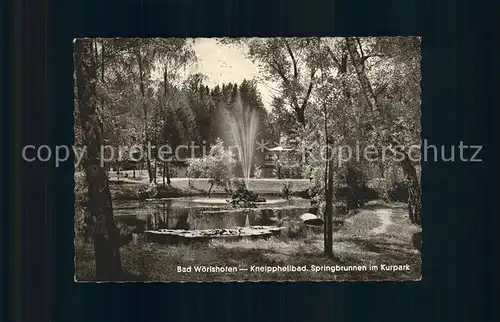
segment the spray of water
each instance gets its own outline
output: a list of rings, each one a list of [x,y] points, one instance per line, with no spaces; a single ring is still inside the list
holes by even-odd
[[[256,110],[242,104],[241,99],[237,96],[232,112],[230,116],[231,120],[231,131],[234,139],[238,147],[238,156],[242,166],[243,178],[247,189],[249,189],[249,181],[252,165],[253,157],[255,149],[255,142],[258,126],[258,114]]]

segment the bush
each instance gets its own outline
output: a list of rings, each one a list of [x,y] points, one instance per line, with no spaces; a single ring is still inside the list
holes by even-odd
[[[291,183],[288,181],[286,181],[286,182],[282,184],[281,195],[283,198],[288,200],[290,198],[291,190]]]
[[[231,168],[235,162],[232,154],[230,150],[224,148],[222,139],[218,139],[214,145],[212,145],[209,155],[207,155],[201,158],[193,158],[188,160],[188,176],[195,178],[207,178],[210,185],[208,192],[208,196],[210,197],[211,191],[214,185],[228,189],[232,174]]]
[[[128,225],[120,221],[115,221],[115,224],[118,229],[120,233],[119,237],[120,239],[120,245],[125,245],[129,243],[132,239],[132,234],[134,231],[136,227],[134,226]]]
[[[368,200],[379,199],[383,199],[384,201],[388,201],[389,199],[389,191],[391,188],[391,184],[389,180],[384,178],[377,178],[371,180],[367,182],[367,189],[371,190],[367,194],[369,195],[367,199]]]
[[[307,196],[311,199],[311,204],[317,204],[321,203],[324,199],[325,188],[324,185],[324,164],[317,164],[311,165],[306,166],[303,170],[303,176],[310,178],[310,183],[309,188],[307,192]]]
[[[260,166],[256,165],[254,165],[254,178],[261,178],[262,174],[262,168]]]
[[[408,184],[404,181],[399,181],[391,182],[391,180],[384,178],[379,178],[368,181],[365,191],[364,196],[365,200],[382,199],[385,201],[402,202],[407,202],[409,197],[408,188]]]
[[[202,158],[192,158],[188,160],[188,166],[187,173],[188,177],[193,178],[203,178],[204,174],[208,172],[208,169],[206,169],[205,158],[206,157]]]
[[[168,161],[168,167],[170,178],[173,178],[178,176],[181,171],[185,168],[182,164],[173,162],[174,161],[170,161],[169,163]],[[164,164],[158,162],[157,169],[157,177],[161,179],[163,175],[164,168]]]
[[[339,178],[342,183],[342,185],[336,189],[335,194],[336,198],[345,201],[348,209],[356,209],[364,205],[365,201],[365,195],[367,191],[365,183],[366,181],[364,173],[359,169],[352,166],[347,166],[346,170],[339,174]]]
[[[365,201],[375,200],[381,198],[385,200],[383,196],[380,192],[375,189],[369,187],[365,185],[361,187],[360,191],[361,199]]]
[[[166,187],[158,186],[157,189],[157,193],[156,197],[159,198],[176,198],[181,197],[187,193],[185,192],[180,189],[174,187],[164,186]]]
[[[140,200],[144,200],[149,199],[156,197],[156,196],[158,192],[156,184],[152,183],[150,183],[146,185],[139,188],[138,192],[138,196]]]
[[[390,190],[388,192],[388,197],[390,201],[401,202],[407,202],[409,198],[408,186],[406,182],[394,182]]]
[[[334,190],[334,199],[346,205],[347,211],[362,207],[366,201],[376,199],[379,197],[379,193],[371,187],[367,186],[366,180],[366,176],[363,171],[352,165],[348,165],[346,168],[338,170],[334,178],[333,186]],[[310,178],[311,184],[309,190],[309,195],[313,203],[318,204],[324,201],[325,187],[324,181],[325,179],[325,164],[318,164],[315,166],[310,166],[306,174]]]
[[[300,164],[278,164],[276,168],[273,171],[274,174],[276,178],[281,179],[301,179],[303,170]]]
[[[260,196],[254,192],[248,190],[245,185],[235,181],[236,186],[237,184],[236,191],[232,194],[232,198],[230,202],[234,207],[252,208],[256,207],[255,202],[265,202],[265,199]]]

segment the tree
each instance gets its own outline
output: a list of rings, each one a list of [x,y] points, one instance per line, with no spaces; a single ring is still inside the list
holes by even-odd
[[[189,106],[195,115],[196,128],[199,135],[193,139],[198,143],[206,145],[214,141],[215,141],[214,132],[215,123],[214,116],[215,105],[212,100],[208,86],[204,85],[203,82],[206,78],[203,74],[197,74],[189,75],[186,80],[183,86],[183,90],[186,94]],[[196,156],[201,156],[198,150]]]
[[[105,54],[100,66],[106,65],[106,73],[101,72],[102,75],[107,76],[111,84],[106,83],[103,87],[103,93],[108,93],[110,99],[106,101],[106,110],[110,110],[118,102],[123,102],[122,110],[141,130],[139,134],[134,136],[135,140],[142,143],[145,151],[148,143],[158,146],[160,135],[166,121],[162,116],[162,109],[167,106],[174,89],[179,85],[178,79],[180,70],[195,59],[194,53],[188,40],[179,38],[157,39],[127,38],[101,39],[99,42],[106,45],[101,45],[100,52]],[[148,171],[150,182],[156,182],[157,155],[146,155],[145,161]],[[101,85],[107,77],[102,77]],[[157,99],[160,92],[161,100]]]
[[[103,135],[104,144],[116,147],[130,146],[136,139],[140,137],[137,117],[134,113],[134,107],[140,103],[134,90],[134,83],[126,69],[126,64],[123,64],[124,55],[133,48],[134,43],[123,41],[116,39],[95,38],[87,41],[92,42],[93,60],[96,70],[96,91],[98,110],[103,122],[103,126],[104,130]],[[77,108],[75,111],[75,145],[81,145],[82,141],[82,134],[79,125],[80,121]],[[127,153],[120,153],[120,156],[116,155],[112,162],[118,173],[122,164],[127,161]]]
[[[209,154],[201,158],[193,158],[188,160],[188,176],[196,178],[207,178],[210,185],[208,192],[208,196],[211,197],[211,192],[214,186],[224,187],[228,191],[232,172],[232,168],[235,162],[233,155],[230,150],[224,148],[224,144],[221,139],[217,139],[215,144],[211,148]]]
[[[333,152],[333,146],[351,145],[361,138],[358,133],[361,127],[358,106],[354,104],[352,92],[356,92],[356,86],[351,82],[348,66],[348,55],[345,40],[337,38],[322,38],[316,50],[316,56],[320,61],[315,89],[311,95],[309,111],[306,115],[309,120],[305,135],[306,146],[310,147],[311,155],[305,174],[310,177],[312,186],[311,192],[315,195],[313,200],[318,201],[320,205],[325,201],[324,218],[324,243],[326,255],[332,255],[334,202],[337,197],[337,192],[343,183],[339,174],[343,173],[345,165],[341,164],[335,165],[338,161]]]
[[[141,105],[143,110],[144,116],[144,147],[150,142],[148,127],[148,107],[146,95],[146,79],[149,75],[149,70],[147,69],[149,61],[153,60],[151,56],[149,58],[147,48],[141,48],[147,46],[145,43],[144,46],[139,45],[134,48],[134,54],[137,61],[139,80],[139,85],[141,97]],[[156,172],[152,171],[150,157],[146,152],[145,156],[146,156],[145,160],[148,171],[149,181],[150,183],[156,180]],[[142,39],[136,39],[137,42],[142,42]]]
[[[320,41],[320,38],[249,38],[245,39],[225,39],[220,42],[225,43],[229,43],[244,44],[247,50],[247,54],[254,62],[258,63],[261,69],[270,80],[278,83],[280,87],[282,97],[288,102],[295,112],[298,123],[305,127],[306,122],[305,115],[305,111],[308,105],[316,80],[316,74],[319,68],[320,60],[317,49]]]
[[[160,137],[164,145],[169,145],[173,150],[182,144],[194,139],[198,134],[197,130],[196,117],[189,103],[186,92],[175,89],[173,89],[170,98],[166,103],[165,101],[160,114],[162,116],[163,122],[161,129]],[[165,177],[167,180],[167,184],[171,186],[170,177],[169,162],[173,157],[168,158],[162,158],[164,167],[163,170],[163,186],[165,186]],[[179,150],[177,154],[183,152]],[[181,158],[187,157],[181,155]]]
[[[394,155],[402,154],[403,158],[400,164],[407,178],[408,182],[409,198],[408,202],[409,214],[411,221],[416,225],[421,226],[421,221],[420,215],[421,209],[421,193],[419,180],[416,168],[412,161],[408,150],[408,146],[403,143],[393,131],[388,121],[391,119],[390,114],[383,106],[379,100],[366,73],[365,63],[369,56],[364,56],[362,45],[358,38],[352,37],[346,37],[347,46],[351,60],[353,64],[367,104],[374,113],[376,117],[372,124],[380,141],[386,144]],[[419,46],[415,44],[419,39],[412,38],[408,41],[412,49]]]
[[[178,82],[180,70],[189,64],[196,61],[196,57],[188,40],[180,38],[171,38],[167,39],[153,39],[152,42],[158,48],[159,52],[158,64],[163,68],[163,79],[160,83],[159,97],[157,106],[159,110],[155,111],[155,119],[161,116],[161,122],[155,122],[155,142],[158,147],[159,143],[157,134],[160,126],[162,144],[170,143],[171,145],[178,144],[181,136],[185,138],[187,133],[193,134],[197,129],[193,120],[194,116],[189,105],[185,104],[181,107],[186,109],[174,108],[180,105],[177,101],[186,102],[185,95],[179,95],[178,88],[182,85]],[[162,179],[165,187],[165,177],[167,180],[167,184],[171,186],[169,162],[164,160]],[[155,179],[156,177],[156,158],[155,159]],[[184,126],[184,132],[179,128]],[[172,129],[173,133],[169,133],[169,129]]]
[[[296,117],[294,114],[293,110],[288,109],[283,98],[279,97],[274,97],[271,104],[272,108],[269,117],[269,128],[272,133],[272,137],[276,142],[280,142],[281,138],[291,138],[297,136],[296,128],[294,125],[296,121]]]
[[[307,143],[307,132],[315,129],[318,124],[314,124],[308,129],[306,125],[306,110],[311,104],[311,98],[315,86],[319,81],[317,74],[321,71],[322,81],[325,82],[325,72],[330,67],[325,65],[334,55],[328,56],[329,51],[320,38],[271,38],[267,39],[253,39],[245,41],[248,48],[248,54],[253,61],[259,63],[265,74],[280,85],[282,102],[278,100],[274,101],[283,107],[283,101],[287,101],[295,113],[297,122],[303,127],[303,132],[298,134],[297,138],[301,143],[301,149],[304,150],[305,164],[309,162],[307,157],[310,152]],[[325,228],[325,253],[331,254],[332,246],[333,186],[333,162],[330,160],[325,163],[325,198],[327,202],[326,216],[328,222]],[[327,117],[325,109],[328,99],[322,101],[325,123],[325,141],[328,148],[330,145],[330,139],[328,134]],[[327,154],[327,160],[331,159]],[[330,148],[327,153],[331,153]]]
[[[93,53],[92,41],[84,39],[75,40],[75,62],[77,97],[77,106],[83,134],[83,142],[87,148],[87,153],[85,161],[85,170],[88,183],[88,208],[92,217],[95,259],[96,267],[96,278],[100,280],[108,280],[117,279],[123,275],[119,247],[119,231],[113,220],[113,211],[106,170],[101,166],[100,153],[103,142],[103,127],[102,120],[97,109],[96,81],[97,71]]]

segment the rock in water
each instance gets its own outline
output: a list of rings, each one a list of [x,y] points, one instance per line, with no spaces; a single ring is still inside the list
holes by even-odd
[[[323,220],[317,216],[311,213],[305,213],[301,215],[300,218],[304,224],[318,226],[323,225]]]
[[[261,196],[257,196],[256,198],[256,202],[266,202],[266,199],[265,198]]]

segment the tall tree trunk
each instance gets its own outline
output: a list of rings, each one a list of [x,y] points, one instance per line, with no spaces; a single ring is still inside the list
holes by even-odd
[[[326,223],[327,221],[326,228],[327,228],[326,233],[326,240],[325,255],[333,255],[333,162],[330,158],[332,152],[330,150],[330,146],[328,146],[328,155],[327,159],[328,167],[328,185],[326,191],[326,207],[325,211],[326,215]]]
[[[321,202],[319,206],[321,208],[320,209],[323,214],[323,232],[324,246],[325,254],[328,248],[328,237],[327,239],[328,232],[327,219],[326,206],[324,211],[322,208]],[[325,207],[326,205],[326,201],[328,198],[328,177],[329,163],[327,160],[325,163],[324,184],[324,191]]]
[[[104,83],[105,65],[104,59],[105,55],[104,56],[105,50],[104,40],[101,40],[101,74],[100,72],[101,79],[101,83]]]
[[[92,54],[92,40],[75,40],[75,63],[78,106],[83,136],[83,143],[87,148],[87,156],[84,162],[88,184],[88,207],[92,219],[94,235],[94,246],[96,270],[96,279],[101,280],[115,280],[123,276],[119,247],[119,232],[113,220],[113,211],[107,175],[100,163],[100,152],[103,141],[103,125],[97,110],[96,81],[96,63]]]
[[[171,179],[169,167],[168,162],[169,161],[165,162],[165,170],[166,174],[167,184],[170,188],[171,185]]]
[[[146,147],[148,143],[148,131],[147,106],[145,100],[146,100],[145,93],[144,78],[143,71],[143,67],[141,54],[140,47],[137,50],[137,58],[139,70],[140,89],[141,93],[142,101],[142,105],[144,113],[144,118],[145,146]],[[145,153],[145,160],[147,167],[149,178],[149,183],[153,182],[153,176],[150,159],[149,158],[148,153]]]
[[[211,183],[211,184],[208,191],[208,197],[211,198],[211,192],[214,185],[214,183]]]
[[[166,110],[168,107],[168,75],[167,71],[168,66],[169,65],[165,64],[163,78],[164,76],[164,90],[163,94],[165,107]],[[171,187],[171,183],[170,172],[169,168],[168,161],[164,161],[163,182],[163,186],[165,186],[165,178],[166,176],[167,184],[170,188]],[[164,128],[167,121],[167,111],[165,110],[163,114],[164,118],[163,119],[163,126]],[[163,133],[164,139],[164,144],[167,145],[166,133]]]
[[[158,113],[157,109],[155,109],[154,114],[154,127],[153,132],[154,130],[154,136],[155,150],[153,155],[154,159],[153,176],[153,181],[156,185],[157,182],[158,160],[158,155],[157,151],[158,147],[158,134],[157,136],[158,123],[157,119],[158,117]]]
[[[404,156],[400,164],[409,183],[408,188],[409,192],[408,207],[410,220],[416,225],[421,226],[421,190],[419,180],[415,166],[412,162],[407,147],[403,146],[395,136],[383,125],[386,118],[384,111],[380,107],[375,96],[370,82],[364,70],[364,61],[367,57],[361,57],[357,50],[356,39],[352,37],[346,37],[347,47],[353,63],[365,97],[370,107],[375,113],[377,118],[374,125],[377,130],[379,138],[389,146],[394,153],[397,151],[393,148],[397,146],[402,148],[401,152]]]
[[[328,239],[329,231],[329,227],[327,221],[327,215],[326,206],[323,214],[324,238],[324,248],[325,254],[328,254],[329,245],[329,237]],[[324,184],[324,194],[325,202],[327,202],[329,192],[328,189],[328,180],[329,166],[330,162],[328,156],[327,159],[325,163]],[[328,123],[326,111],[326,107],[324,104],[324,124],[325,138],[325,142],[328,146]]]
[[[162,184],[163,188],[165,188],[165,184],[166,168],[166,163],[164,160],[163,164],[162,175]]]
[[[162,175],[163,179],[163,187],[165,187],[165,179],[168,186],[171,187],[171,183],[170,172],[168,162],[166,159],[164,162],[163,160],[163,171]],[[167,145],[167,141],[165,139],[164,144],[165,145]]]
[[[152,171],[153,175],[153,181],[156,185],[157,181],[157,162],[156,157],[153,162],[153,167]]]

